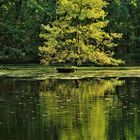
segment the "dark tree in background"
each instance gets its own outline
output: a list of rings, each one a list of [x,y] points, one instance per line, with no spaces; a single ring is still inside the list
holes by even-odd
[[[44,40],[40,39],[39,36],[40,33],[46,33],[46,31],[41,29],[42,25],[48,25],[57,20],[58,16],[56,10],[58,7],[58,0],[0,0],[0,62],[7,63],[16,63],[31,62],[40,60],[38,45],[39,46],[43,45]],[[140,0],[102,0],[108,3],[104,9],[106,13],[104,14],[106,15],[105,20],[108,20],[108,25],[105,31],[109,33],[115,33],[122,34],[122,39],[115,39],[114,43],[118,44],[118,47],[114,47],[113,51],[116,58],[120,58],[126,61],[126,64],[131,65],[135,65],[140,64],[140,24],[139,25],[140,17]],[[79,0],[75,0],[75,2],[79,2]],[[96,9],[97,5],[95,4]]]

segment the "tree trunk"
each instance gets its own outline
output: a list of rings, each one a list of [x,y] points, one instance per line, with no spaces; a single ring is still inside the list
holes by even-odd
[[[20,23],[21,18],[20,20],[21,16],[21,12],[23,0],[20,0],[16,2],[15,5],[15,20],[16,24]]]

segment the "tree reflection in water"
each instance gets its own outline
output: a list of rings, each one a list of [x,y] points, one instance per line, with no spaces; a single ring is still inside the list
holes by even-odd
[[[139,139],[140,134],[138,133],[140,129],[140,106],[139,99],[140,95],[138,94],[140,90],[139,85],[140,79],[125,79],[121,80],[117,79],[108,79],[97,80],[90,78],[86,79],[80,80],[62,80],[48,79],[44,81],[21,81],[4,79],[0,81],[0,138],[3,140],[9,139],[18,140],[32,140],[32,139],[36,140],[40,139],[41,140],[107,140],[129,139],[132,140]]]
[[[41,92],[41,97],[43,97],[43,102],[42,100],[40,101],[44,104],[41,107],[45,113],[50,118],[45,118],[43,119],[44,123],[48,123],[49,120],[50,124],[58,124],[57,128],[61,127],[63,129],[59,129],[59,136],[61,140],[69,140],[67,139],[76,140],[81,140],[79,139],[88,140],[94,140],[98,139],[102,140],[107,139],[107,135],[106,131],[108,127],[108,119],[110,111],[110,109],[113,105],[114,94],[116,86],[122,85],[125,82],[122,80],[113,79],[109,80],[99,80],[87,79],[85,80],[65,80],[57,82],[55,81],[51,82],[45,81],[48,83],[42,83],[41,88],[45,86],[43,85],[47,85],[51,84],[51,90],[47,90],[46,92]],[[77,84],[78,82],[78,88],[75,88],[75,83]]]

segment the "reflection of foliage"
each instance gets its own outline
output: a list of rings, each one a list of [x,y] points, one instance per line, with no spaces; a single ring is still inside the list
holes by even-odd
[[[38,94],[22,94],[22,90],[20,94],[20,91],[16,92],[18,93],[10,93],[10,90],[8,95],[7,93],[0,94],[0,135],[0,139],[2,140],[6,140],[10,137],[13,139],[27,140],[31,140],[33,136],[31,136],[37,133],[35,132],[40,130],[39,125],[39,112],[40,114],[38,107]],[[36,119],[38,119],[38,120],[35,126],[34,124],[35,118]],[[28,133],[33,134],[31,135],[27,135]],[[24,134],[26,135],[23,135]]]
[[[120,80],[115,79],[107,80],[91,80],[85,79],[87,80],[78,80],[80,81],[76,82],[73,80],[65,80],[57,81],[57,80],[52,82],[44,81],[41,86],[42,87],[47,88],[44,87],[48,87],[48,89],[44,94],[43,90],[40,95],[41,97],[40,99],[42,112],[44,115],[49,116],[48,118],[44,118],[44,122],[48,124],[49,121],[51,125],[52,124],[56,124],[60,127],[68,129],[70,131],[66,131],[62,129],[61,130],[60,135],[61,133],[61,140],[66,140],[69,138],[73,140],[81,139],[82,136],[86,140],[88,140],[90,136],[92,140],[93,139],[103,139],[106,137],[105,134],[105,130],[107,126],[106,116],[105,112],[106,112],[109,105],[103,99],[109,98],[114,92],[116,86],[121,85],[125,82]],[[75,87],[75,82],[76,84],[78,83],[79,88]],[[110,103],[111,101],[112,98],[110,98]]]
[[[0,80],[0,138],[3,139],[9,139],[9,137],[17,139],[21,136],[21,140],[30,140],[35,138],[42,140],[46,139],[51,140],[81,140],[108,140],[123,139],[134,140],[139,138],[139,124],[140,116],[139,118],[140,105],[139,100],[140,96],[139,92],[140,90],[139,86],[140,80],[133,78],[134,79],[125,79],[125,84],[121,86],[124,82],[123,80],[114,79],[106,80],[96,80],[92,79],[78,80],[55,80],[49,79],[45,81],[28,81],[4,80]]]
[[[3,94],[7,94],[8,92],[13,93],[20,93],[18,92],[23,93],[29,93],[40,92],[38,91],[39,83],[41,82],[37,81],[25,81],[13,79],[1,79],[0,82],[0,86],[1,84],[0,89],[0,95]]]
[[[56,94],[65,95],[69,95],[70,92],[70,96],[73,96],[74,94],[75,93],[80,95],[82,92],[83,96],[90,96],[94,97],[92,96],[101,97],[105,96],[106,93],[113,93],[115,91],[115,87],[119,85],[121,85],[125,82],[122,80],[115,79],[105,80],[94,80],[90,79],[78,80],[53,80],[49,79],[47,80],[42,82],[40,86],[41,91],[43,92],[47,91],[47,93],[50,92],[56,92]]]
[[[109,138],[107,139],[121,139],[134,140],[139,139],[140,135],[139,131],[140,125],[140,120],[139,116],[140,108],[140,101],[139,103],[140,93],[139,95],[140,90],[139,86],[140,80],[139,78],[128,78],[126,79],[125,80],[125,84],[124,86],[119,88],[118,91],[118,100],[114,100],[113,103],[113,108],[110,109],[110,116],[108,120],[109,123],[107,124],[109,125],[108,130],[108,134]],[[112,131],[113,128],[116,131]]]

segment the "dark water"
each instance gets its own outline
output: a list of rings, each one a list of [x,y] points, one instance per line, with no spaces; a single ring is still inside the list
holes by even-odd
[[[25,81],[4,79],[0,79],[0,140],[140,140],[140,79],[136,78],[128,78],[126,79],[119,79],[97,80],[93,79],[75,80],[53,80],[49,79],[45,81]]]

